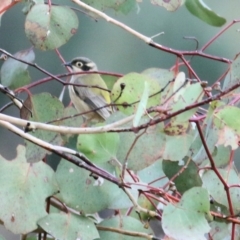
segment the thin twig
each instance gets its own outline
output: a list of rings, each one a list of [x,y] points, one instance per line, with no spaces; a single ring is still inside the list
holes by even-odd
[[[61,157],[78,166],[85,169],[114,183],[118,185],[122,185],[119,179],[104,170],[100,168],[95,165],[83,155],[80,153],[68,148],[54,145],[44,141],[31,135],[16,127],[10,123],[5,121],[0,120],[0,125],[27,140],[43,148],[56,154]],[[123,185],[127,186],[126,184]]]
[[[137,142],[140,137],[146,132],[147,128],[144,130],[144,131],[136,136],[127,153],[123,163],[122,166],[122,172],[121,176],[123,183],[124,181],[124,176],[127,165],[127,162],[130,154]]]
[[[81,7],[86,10],[89,11],[111,23],[121,28],[130,33],[136,37],[144,41],[148,45],[168,53],[173,54],[181,58],[182,59],[184,55],[192,55],[199,56],[210,59],[222,62],[229,63],[231,62],[231,60],[209,54],[204,53],[202,48],[200,51],[181,51],[166,47],[156,43],[151,37],[148,37],[140,33],[124,24],[119,21],[118,21],[104,13],[86,4],[79,0],[71,0]],[[240,22],[240,20],[235,20],[231,25],[226,27],[218,34],[214,37],[212,41],[214,41],[221,33],[226,31],[229,27],[238,22]],[[208,43],[206,44],[208,44],[205,48],[211,44],[212,42]]]
[[[226,192],[227,197],[228,201],[229,209],[231,215],[235,215],[234,214],[231,197],[230,190],[227,183],[226,182],[223,178],[223,177],[218,170],[216,166],[213,158],[211,153],[210,152],[204,137],[201,127],[199,123],[199,121],[197,121],[195,122],[197,127],[200,138],[202,142],[203,146],[205,150],[211,165],[212,170],[214,171],[218,178],[221,182],[223,185]]]
[[[146,233],[131,231],[119,228],[107,227],[99,225],[96,226],[98,230],[103,231],[113,232],[118,233],[124,235],[135,237],[148,239],[151,240],[153,239],[153,236]],[[158,240],[158,239],[160,240],[160,238],[158,238],[154,237],[154,240]]]

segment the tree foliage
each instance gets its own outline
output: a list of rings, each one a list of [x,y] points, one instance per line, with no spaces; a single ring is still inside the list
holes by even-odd
[[[192,51],[180,51],[156,43],[153,38],[144,35],[104,13],[108,9],[126,15],[142,5],[134,0],[106,0],[90,1],[73,0],[75,7],[61,6],[56,2],[37,0],[22,1],[3,0],[0,7],[0,17],[14,5],[23,2],[26,16],[24,28],[32,47],[12,54],[1,48],[1,79],[0,92],[8,96],[10,103],[18,107],[20,117],[12,116],[5,111],[9,105],[1,106],[0,119],[0,126],[9,130],[24,139],[25,145],[18,145],[16,157],[10,161],[0,155],[0,204],[1,208],[0,219],[5,228],[16,234],[21,234],[26,239],[36,239],[60,239],[64,240],[81,239],[171,239],[175,240],[196,239],[238,239],[239,231],[239,175],[234,163],[235,152],[238,148],[240,135],[239,84],[239,57],[237,53],[233,60],[205,53],[206,49],[218,39],[221,34],[240,20],[236,20],[225,26],[226,20],[209,8],[201,0],[174,0],[168,1],[156,0],[150,1],[157,7],[163,7],[168,11],[176,11],[185,6],[191,14],[208,24],[223,28],[202,47]],[[69,84],[65,77],[70,77],[73,73],[55,75],[35,64],[35,55],[36,49],[43,51],[56,51],[60,60],[65,61],[57,49],[68,42],[78,29],[78,17],[80,8],[91,18],[102,18],[141,40],[157,51],[163,51],[176,57],[176,64],[170,69],[150,68],[140,73],[133,72],[123,75],[107,72],[94,72],[102,75],[111,90],[112,104],[117,110],[103,123],[90,123],[87,127],[83,127],[82,114],[77,112],[72,106],[63,106],[62,99],[45,92],[33,94],[32,89],[52,80],[58,81],[64,87]],[[198,76],[188,56],[197,56],[230,65],[228,69],[210,86]],[[29,66],[48,76],[37,81],[30,76]],[[107,218],[103,219],[97,214],[107,209],[113,210]],[[48,160],[51,155],[56,162],[61,158],[55,169],[51,168]],[[161,226],[161,231],[152,227],[153,221]],[[24,91],[28,96],[23,99],[17,96]],[[185,66],[186,72],[180,70],[180,66]]]

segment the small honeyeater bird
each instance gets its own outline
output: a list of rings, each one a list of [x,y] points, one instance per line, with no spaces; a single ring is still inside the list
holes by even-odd
[[[80,84],[85,85],[90,87],[69,85],[69,92],[70,98],[76,108],[79,112],[83,112],[92,111],[82,116],[87,120],[102,121],[106,119],[111,115],[112,109],[111,107],[102,107],[111,103],[110,94],[106,84],[102,78],[99,74],[79,74],[77,75],[72,75],[70,83]],[[83,57],[78,57],[69,62],[64,64],[65,66],[69,66],[73,72],[77,72],[98,71],[97,66],[94,62],[87,58]],[[92,87],[93,85],[101,87],[103,89]],[[97,109],[101,107],[104,108]]]

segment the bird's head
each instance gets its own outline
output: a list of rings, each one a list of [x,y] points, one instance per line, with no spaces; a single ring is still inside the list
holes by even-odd
[[[94,62],[87,58],[83,57],[79,57],[72,59],[72,61],[66,63],[63,65],[70,67],[74,72],[85,71],[96,71],[98,70],[96,64]]]

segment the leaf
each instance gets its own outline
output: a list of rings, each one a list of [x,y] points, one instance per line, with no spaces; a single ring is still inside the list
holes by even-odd
[[[221,167],[219,166],[224,166],[229,160],[231,149],[230,147],[225,147],[221,145],[216,147],[219,137],[218,138],[219,133],[218,129],[213,123],[213,111],[211,114],[211,105],[208,111],[208,115],[206,119],[204,121],[202,125],[202,129],[205,141],[208,147],[208,150],[214,159],[216,166]],[[210,162],[209,161],[208,156],[204,147],[202,143],[202,141],[199,135],[198,130],[195,130],[194,142],[193,143],[189,150],[189,155],[187,155],[192,157],[193,161],[199,165],[203,163],[203,164],[207,164],[203,162],[205,161]]]
[[[166,10],[171,11],[175,11],[186,1],[184,0],[167,0],[169,1],[163,0],[150,0],[152,4],[157,5],[158,5],[165,8]]]
[[[177,189],[181,194],[190,189],[197,186],[202,186],[202,182],[198,172],[198,168],[196,164],[191,160],[187,159],[189,158],[185,158],[182,160],[184,164],[180,164],[180,162],[174,162],[167,160],[163,160],[163,170],[166,175],[168,179],[172,179],[175,175],[176,176],[172,181],[174,182]]]
[[[237,54],[233,62],[231,63],[230,68],[225,78],[223,85],[222,90],[225,91],[234,85],[239,83],[240,73],[240,67],[239,69],[240,61],[240,53],[238,54]],[[226,98],[228,100],[234,97],[240,92],[240,88],[239,87],[229,93],[225,96],[223,97]]]
[[[26,2],[25,0],[25,5],[23,9],[22,8],[22,12],[26,15],[31,9],[35,4],[44,4],[44,0],[27,0]]]
[[[186,90],[186,88],[184,87],[186,80],[185,73],[183,72],[179,72],[176,77],[173,85],[174,99],[175,102],[177,102],[180,97],[184,95],[184,93]]]
[[[74,165],[64,160],[62,160],[58,166],[56,173],[56,177],[60,190],[60,197],[66,205],[74,209],[79,212],[86,213],[94,213],[103,210],[112,206],[118,209],[131,207],[132,205],[131,201],[128,198],[118,186],[112,183],[101,178],[95,179],[91,176],[89,172]],[[105,168],[108,172],[115,173],[115,167],[108,164],[104,164]],[[133,195],[138,195],[137,190]],[[118,204],[115,203],[118,201]]]
[[[27,105],[31,109],[33,117],[25,115],[27,116],[25,117],[31,121],[42,122],[47,122],[55,120],[63,116],[63,105],[57,98],[52,96],[48,93],[41,93],[33,96],[29,96],[24,103],[26,107]],[[26,140],[26,157],[29,162],[36,162],[41,160],[47,153],[49,154],[50,152]],[[60,134],[53,132],[38,129],[31,133],[32,135],[43,140],[52,144],[61,145],[62,141]],[[23,107],[22,110],[27,111],[28,115],[31,113]],[[57,121],[56,124],[60,124]]]
[[[158,126],[149,128],[148,131],[139,138],[132,149],[128,157],[128,168],[132,170],[137,171],[141,170],[147,167],[152,164],[156,161],[163,158],[165,159],[169,159],[173,161],[178,161],[184,158],[188,152],[193,140],[193,133],[186,133],[181,135],[175,136],[169,136],[164,133],[162,124],[158,124]],[[135,133],[120,133],[120,143],[119,148],[117,154],[117,159],[120,159],[122,162],[126,157],[127,153],[133,142],[136,137]]]
[[[203,89],[200,84],[201,83],[189,84],[189,83],[182,86],[183,79],[184,79],[183,75],[180,75],[180,81],[178,77],[177,82],[178,83],[174,83],[173,87],[175,91],[174,90],[175,93],[168,103],[169,107],[171,107],[171,112],[175,112],[179,110],[189,106],[190,105],[201,101],[204,95],[204,93]],[[196,113],[197,109],[198,108],[194,108],[194,109],[189,110],[177,115],[177,116],[171,118],[169,123],[165,126],[164,132],[169,135],[174,136],[186,133],[188,131],[190,123],[189,124],[189,119]],[[182,88],[178,91],[179,87],[181,87]]]
[[[163,211],[162,220],[162,226],[165,233],[169,236],[177,240],[189,239],[200,240],[205,240],[205,234],[209,232],[210,228],[204,216],[210,214],[209,210],[210,210],[209,196],[207,190],[200,187],[194,187],[183,194],[182,198],[178,204],[174,204],[170,203],[164,207]]]
[[[97,163],[102,163],[107,162],[112,159],[116,157],[116,153],[118,149],[119,143],[119,137],[118,133],[113,133],[107,132],[107,133],[85,134],[81,134],[78,136],[77,145],[77,149],[88,157],[92,162]]]
[[[156,93],[160,92],[160,87],[157,81],[142,74],[134,73],[129,73],[121,78],[120,77],[114,85],[111,94],[112,99],[113,103],[119,104],[123,106],[117,106],[117,108],[125,114],[130,115],[130,114],[134,114],[137,110],[139,104],[134,102],[136,102],[140,101],[142,95],[144,90],[144,86],[145,82],[148,82],[149,86],[149,96],[147,107],[154,106],[158,105],[160,102],[160,93],[158,94]],[[157,94],[153,96],[150,96],[154,94]]]
[[[208,114],[202,126],[202,130],[204,135],[204,138],[208,147],[208,149],[211,155],[215,150],[216,144],[218,140],[218,132],[217,128],[213,125],[213,111],[210,106],[208,110]],[[196,128],[194,135],[194,141],[192,145],[189,150],[189,153],[195,163],[200,164],[205,160],[209,161],[208,160],[208,157],[205,149],[203,145],[197,129]]]
[[[230,147],[225,147],[221,145],[215,148],[216,151],[213,153],[214,161],[216,165],[216,167],[222,167],[226,165],[226,164],[230,162],[229,161],[231,154],[232,151]]]
[[[210,233],[211,236],[214,236],[213,240],[219,240],[228,239],[231,234],[229,230],[229,224],[228,224],[224,222],[220,222],[214,221],[210,223],[211,230]]]
[[[78,216],[69,212],[68,214],[62,212],[60,213],[53,213],[49,214],[38,222],[39,225],[48,233],[55,238],[59,240],[74,239],[94,239],[99,238],[99,235],[94,223],[89,219],[86,217],[82,216]]]
[[[225,24],[226,23],[226,19],[222,17],[221,17],[211,10],[203,1],[204,0],[186,0],[185,5],[189,12],[191,13],[198,18],[207,23],[210,25],[214,26],[219,27]]]
[[[164,137],[163,139],[165,142],[163,146],[164,147],[163,150],[164,150],[162,158],[163,157],[164,159],[168,159],[172,161],[178,161],[184,158],[190,147],[193,140],[193,135],[191,131],[190,133],[186,133],[176,136],[172,136],[164,135]],[[173,150],[174,148],[174,152]]]
[[[165,185],[168,181],[167,176],[166,178],[162,168],[162,161],[160,160],[158,160],[151,165],[139,171],[137,174],[140,181],[148,184],[154,187],[161,187]],[[158,181],[156,181],[154,180],[158,179]]]
[[[119,77],[107,75],[101,75],[101,76],[106,84],[108,88],[108,89],[112,89],[114,84],[117,80]]]
[[[146,110],[147,102],[148,102],[149,92],[149,86],[147,82],[143,83],[145,84],[143,93],[137,109],[137,111],[133,120],[133,127],[137,127],[138,126],[142,116],[143,116]]]
[[[151,234],[151,230],[147,229],[144,228],[142,223],[134,218],[130,217],[123,216],[121,217],[117,216],[110,219],[105,220],[98,225],[100,226],[110,228],[119,229],[124,232],[125,231],[131,231],[139,233],[139,232]],[[141,240],[144,238],[140,237],[136,237],[124,235],[110,231],[104,231],[100,230],[99,232],[100,236],[100,239],[109,240],[123,240],[121,239],[128,240]]]
[[[0,199],[1,197],[0,206],[1,208],[0,217],[6,228],[16,234],[25,234],[34,230],[37,228],[37,221],[48,214],[45,209],[45,202],[46,198],[54,194],[57,190],[56,183],[53,177],[54,173],[50,167],[43,162],[40,162],[32,164],[27,163],[25,157],[25,148],[22,146],[17,146],[17,157],[11,161],[8,161],[1,156],[0,157],[0,162],[1,166],[0,171]]]
[[[140,74],[143,74],[147,76],[156,80],[162,88],[161,90],[162,90],[160,98],[161,99],[160,102],[164,102],[172,93],[172,88],[167,87],[172,80],[174,79],[175,75],[174,71],[172,71],[168,69],[152,68],[150,68],[145,70]]]
[[[82,1],[90,5],[95,8],[100,9],[98,10],[104,11],[109,8],[112,9],[117,12],[121,12],[125,14],[129,13],[132,10],[136,8],[136,0],[99,0],[97,1],[87,0]]]
[[[178,95],[178,101],[173,101],[171,105],[172,111],[173,112],[177,111],[186,107],[190,105],[201,101],[204,95],[204,92],[202,87],[200,83],[195,83],[193,84],[187,84],[182,87]],[[189,118],[193,116],[197,109],[195,108],[180,114],[178,114],[174,120],[174,121],[179,122],[184,122],[189,120]],[[175,98],[175,94],[174,96],[173,100]]]
[[[222,183],[217,176],[214,171],[206,171],[202,177],[203,185],[209,192],[215,201],[225,206],[229,209],[229,203],[227,198],[226,191]],[[220,174],[221,175],[228,186],[233,185],[239,184],[240,179],[238,175],[234,169],[227,170],[221,169],[217,169]],[[240,198],[240,189],[237,187],[233,187],[229,189],[230,193],[231,203],[232,201],[232,206],[234,210],[234,212],[239,212],[240,208],[239,204]]]
[[[145,70],[140,74],[143,74],[158,81],[159,85],[161,85],[163,87],[169,83],[169,82],[173,80],[175,75],[174,71],[168,69],[154,68],[149,68]]]
[[[3,64],[1,68],[1,83],[5,86],[14,89],[21,87],[29,83],[30,83],[31,79],[30,78],[28,70],[27,72],[28,65],[19,61],[9,57]],[[33,48],[28,48],[30,49],[23,50],[16,53],[13,56],[19,59],[27,61],[31,63],[33,62],[35,58],[35,54],[34,53]]]
[[[126,15],[127,14],[134,10],[139,11],[140,7],[139,9],[139,5],[137,5],[137,1],[135,0],[125,0],[123,4],[120,5],[118,4],[115,4],[115,6],[116,8],[116,5],[118,6],[117,7],[116,9],[115,7],[114,9],[115,11],[120,12]],[[118,3],[120,1],[116,2]],[[110,0],[105,0],[108,1]]]
[[[238,143],[240,139],[240,109],[236,107],[231,106],[227,106],[219,110],[214,114],[214,118],[213,120],[215,125],[218,129],[219,133],[218,134],[218,140],[217,145],[231,146],[233,150],[238,148]]]
[[[57,6],[52,6],[49,10],[49,6],[45,4],[35,4],[31,9],[28,14],[26,18],[25,25],[25,30],[27,37],[36,48],[43,50],[50,50],[58,48],[64,44],[76,33],[78,26],[78,19],[74,11],[67,7]]]

